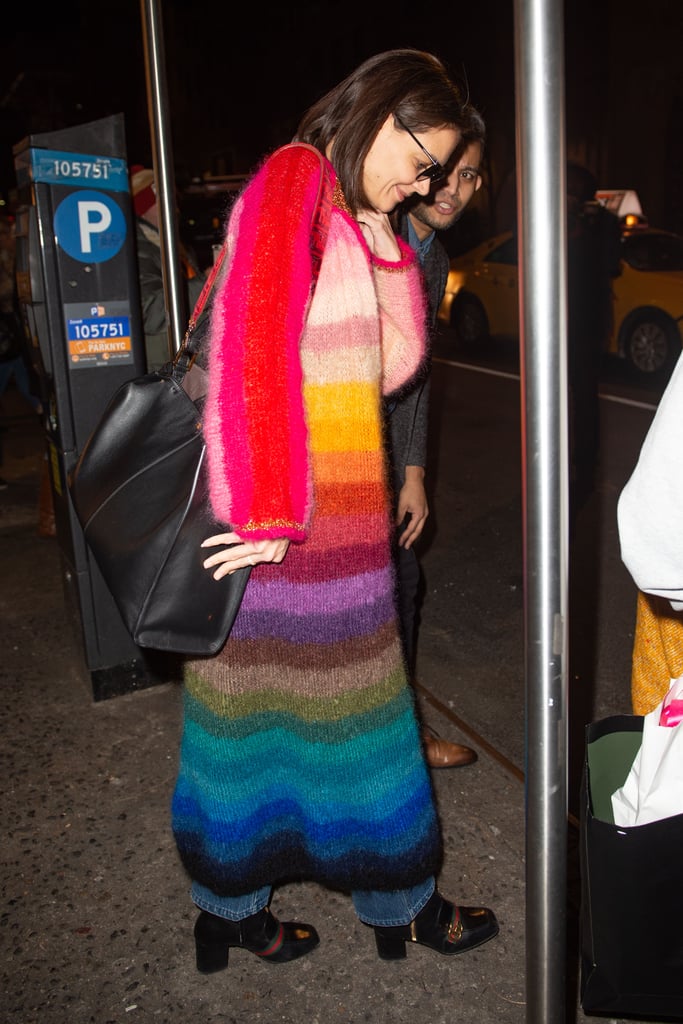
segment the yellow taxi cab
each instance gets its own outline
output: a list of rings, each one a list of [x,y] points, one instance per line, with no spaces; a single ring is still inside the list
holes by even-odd
[[[663,376],[670,372],[683,346],[683,236],[637,224],[631,228],[624,219],[621,237],[621,274],[613,279],[613,324],[605,345],[607,352],[626,359],[637,374]],[[491,336],[519,337],[518,306],[517,239],[510,231],[489,239],[463,255],[451,259],[447,284],[438,319],[454,328],[461,344],[469,348],[481,345]]]

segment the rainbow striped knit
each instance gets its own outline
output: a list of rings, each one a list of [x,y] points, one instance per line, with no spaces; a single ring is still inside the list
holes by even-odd
[[[228,225],[228,264],[215,297],[210,336],[209,385],[205,422],[214,512],[244,536],[292,538],[283,564],[256,566],[230,637],[220,655],[187,664],[180,766],[172,807],[173,830],[181,858],[191,877],[222,895],[239,895],[287,879],[309,879],[345,890],[396,889],[414,885],[438,871],[441,843],[429,775],[422,755],[412,690],[407,682],[398,634],[390,542],[391,530],[382,431],[381,394],[396,390],[415,374],[424,356],[424,297],[413,252],[405,246],[398,264],[372,258],[327,164],[330,225],[318,282],[312,301],[309,226],[320,177],[319,159],[305,146],[280,149],[263,164],[238,201]]]

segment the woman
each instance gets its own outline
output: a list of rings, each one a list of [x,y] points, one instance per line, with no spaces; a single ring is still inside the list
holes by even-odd
[[[382,433],[382,395],[396,392],[418,372],[425,356],[425,303],[415,253],[392,232],[388,214],[414,191],[425,195],[458,143],[462,104],[458,92],[435,57],[416,50],[396,50],[372,57],[312,107],[299,125],[297,142],[269,156],[237,201],[227,228],[227,266],[214,298],[209,340],[209,389],[205,414],[212,506],[227,532],[208,538],[203,547],[216,549],[203,563],[217,578],[249,565],[255,566],[230,637],[220,655],[187,664],[180,770],[173,801],[173,830],[200,914],[195,926],[198,969],[207,972],[227,966],[229,946],[242,946],[270,962],[289,961],[314,949],[319,937],[311,925],[279,922],[268,908],[274,883],[303,878],[350,892],[359,918],[374,929],[379,956],[388,959],[404,958],[407,938],[451,955],[473,947],[497,934],[496,916],[485,908],[459,908],[442,898],[434,885],[441,858],[440,832],[399,639],[390,543],[391,525]],[[314,292],[311,221],[326,234]]]

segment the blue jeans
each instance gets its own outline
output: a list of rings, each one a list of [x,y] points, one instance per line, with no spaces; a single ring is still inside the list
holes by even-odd
[[[355,910],[360,920],[369,925],[388,927],[408,924],[426,904],[435,890],[435,881],[432,876],[423,882],[409,889],[390,891],[353,891],[351,895]],[[222,897],[196,882],[192,882],[191,897],[196,906],[217,916],[234,921],[239,921],[263,909],[269,902],[273,890],[269,885],[237,897]]]

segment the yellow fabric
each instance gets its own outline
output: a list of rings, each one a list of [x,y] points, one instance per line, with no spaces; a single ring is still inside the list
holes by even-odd
[[[631,690],[633,713],[640,715],[648,714],[661,702],[669,688],[670,680],[683,674],[683,613],[674,611],[668,601],[664,598],[639,592],[637,603],[632,660]]]

